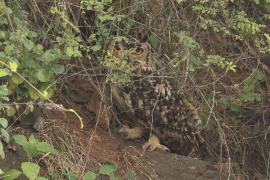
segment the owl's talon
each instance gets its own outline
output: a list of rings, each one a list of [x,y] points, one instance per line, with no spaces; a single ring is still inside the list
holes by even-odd
[[[159,94],[160,94],[165,97],[166,96],[170,97],[171,95],[170,87],[165,84],[157,84],[155,88],[155,92]]]
[[[126,135],[125,139],[134,139],[141,138],[144,132],[144,129],[141,127],[130,128],[126,125],[125,125],[119,129],[120,134],[121,133],[125,133]]]
[[[145,144],[141,147],[145,150],[153,151],[157,149],[168,152],[170,152],[169,148],[165,146],[160,144],[160,140],[159,139],[156,135],[152,135],[146,143],[143,143]]]

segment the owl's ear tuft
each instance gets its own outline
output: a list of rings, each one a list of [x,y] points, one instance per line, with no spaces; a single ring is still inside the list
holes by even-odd
[[[147,41],[149,37],[149,32],[145,32],[145,33],[140,34],[140,42],[142,43],[147,42]]]

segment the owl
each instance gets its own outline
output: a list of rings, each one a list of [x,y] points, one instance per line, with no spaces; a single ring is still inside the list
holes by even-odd
[[[174,80],[162,75],[157,69],[155,55],[151,52],[151,48],[148,42],[138,43],[133,47],[126,50],[120,42],[112,42],[109,50],[113,56],[117,56],[127,63],[133,72],[131,79],[128,83],[117,88],[116,98],[123,110],[128,112],[135,124],[134,128],[127,125],[122,126],[119,131],[126,134],[126,139],[135,139],[147,135],[148,141],[141,147],[151,151],[158,149],[166,151],[172,150],[186,155],[197,152],[199,147],[204,141],[200,133],[202,122],[195,107],[180,94],[177,92],[177,88],[172,85],[176,84]],[[125,53],[125,57],[119,55]],[[124,53],[120,51],[128,51]]]

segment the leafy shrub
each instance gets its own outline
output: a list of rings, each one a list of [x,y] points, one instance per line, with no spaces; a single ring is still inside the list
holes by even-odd
[[[98,177],[105,176],[109,177],[110,180],[119,180],[121,179],[117,176],[115,176],[115,172],[117,171],[117,167],[115,165],[111,164],[104,164],[99,167],[99,172],[97,173],[91,172],[93,171],[88,171],[84,174],[83,179],[84,180],[96,180]],[[134,180],[136,176],[135,172],[133,171],[127,171],[125,175],[125,179],[130,180]],[[64,175],[69,179],[77,180],[78,178],[72,172],[68,172]]]
[[[16,179],[22,175],[23,174],[30,180],[47,180],[47,178],[40,176],[38,176],[40,169],[39,165],[36,164],[31,162],[23,162],[22,164],[21,162],[21,167],[22,171],[17,170],[15,169],[11,169],[6,172],[2,178],[5,180],[12,180]]]
[[[42,153],[52,153],[57,154],[58,152],[52,146],[45,142],[41,142],[32,135],[30,137],[28,142],[26,138],[24,135],[14,135],[13,138],[17,144],[21,145],[26,153],[28,155],[29,159]],[[46,180],[47,178],[39,176],[38,175],[40,171],[40,169],[39,165],[32,162],[22,162],[21,165],[21,169],[22,171],[14,169],[10,169],[5,172],[5,173],[0,169],[2,177],[4,180],[11,180],[15,179],[19,177],[23,174],[30,180]],[[7,122],[2,119],[1,118],[0,123],[3,127],[7,127]],[[0,148],[0,152],[1,158],[3,155],[2,150]],[[1,141],[0,144],[2,145]]]
[[[8,127],[8,123],[7,119],[3,118],[0,118],[0,139],[7,143],[9,143],[10,139],[10,137],[8,131],[6,131],[7,125]],[[5,157],[4,149],[2,141],[0,141],[0,155],[1,159],[4,159]]]
[[[24,19],[16,15],[11,8],[7,7],[1,0],[0,7],[3,11],[0,17],[0,32],[1,36],[0,41],[0,76],[6,79],[9,85],[2,85],[0,90],[1,98],[2,99],[8,102],[7,95],[16,94],[18,100],[26,99],[30,98],[34,100],[39,98],[43,100],[48,99],[52,97],[56,82],[55,76],[65,73],[65,61],[75,57],[81,56],[80,48],[82,41],[79,36],[76,36],[68,29],[61,34],[53,37],[55,39],[50,39],[51,44],[50,47],[45,47],[41,42],[43,35],[33,30],[30,24]],[[54,10],[53,13],[57,13]]]
[[[24,135],[14,135],[13,138],[17,144],[21,145],[29,158],[33,158],[32,157],[42,153],[51,153],[56,154],[58,153],[52,146],[45,142],[39,142],[32,134],[29,138],[29,140],[28,141]]]

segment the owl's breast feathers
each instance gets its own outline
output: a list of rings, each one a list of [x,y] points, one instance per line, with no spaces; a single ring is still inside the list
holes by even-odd
[[[129,100],[127,102],[132,108],[135,113],[136,117],[145,124],[144,125],[150,128],[163,139],[171,139],[182,142],[195,141],[196,137],[196,133],[200,130],[201,125],[201,121],[195,108],[186,100],[179,94],[176,91],[171,85],[169,81],[159,75],[159,73],[144,73],[140,75],[135,77],[134,77],[130,83],[125,86],[124,90],[127,95]]]

